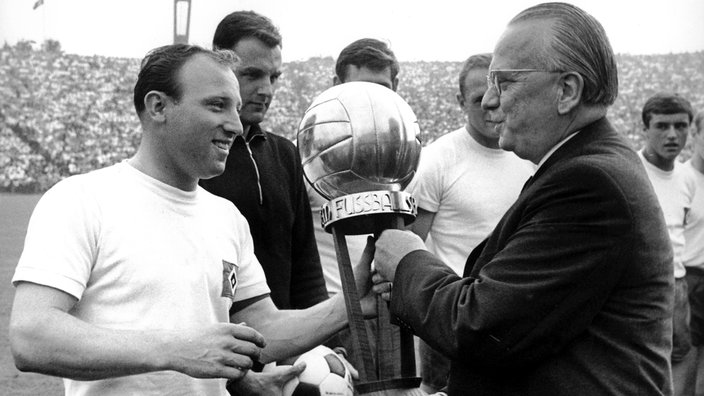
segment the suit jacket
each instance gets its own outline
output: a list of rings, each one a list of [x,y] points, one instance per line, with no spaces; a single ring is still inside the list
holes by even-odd
[[[668,395],[672,393],[669,358],[671,353],[673,290],[672,252],[661,209],[640,161],[627,142],[603,118],[586,127],[556,151],[539,169],[487,239],[469,255],[463,277],[456,276],[452,270],[426,251],[419,250],[406,255],[400,262],[395,276],[391,310],[400,326],[409,328],[452,360],[449,385],[451,395]]]

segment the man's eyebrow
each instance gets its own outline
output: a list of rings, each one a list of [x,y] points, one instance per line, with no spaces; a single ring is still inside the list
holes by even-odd
[[[233,103],[235,99],[226,94],[215,94],[206,97],[201,100],[205,103],[211,103],[219,101],[225,102],[227,104]]]
[[[246,66],[239,69],[238,70],[239,72],[254,73],[263,73],[263,71],[261,68],[254,66]]]
[[[224,94],[213,94],[208,96],[207,96],[203,99],[204,101],[223,100],[231,100]]]

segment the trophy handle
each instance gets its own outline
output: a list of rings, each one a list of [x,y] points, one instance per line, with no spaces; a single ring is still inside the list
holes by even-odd
[[[379,296],[377,296],[377,339],[376,344],[379,373],[379,379],[399,378],[399,373],[401,378],[416,377],[415,350],[413,335],[410,331],[398,327],[391,324],[391,319],[389,309],[389,303],[385,301]]]
[[[389,304],[378,296],[376,301],[377,307],[376,331],[374,340],[376,348],[372,351],[372,338],[365,322],[345,238],[345,234],[373,233],[376,238],[385,229],[404,229],[406,220],[409,216],[415,217],[416,204],[411,195],[400,192],[381,191],[360,193],[335,199],[323,206],[322,220],[323,226],[328,232],[332,231],[347,311],[355,367],[359,373],[359,379],[354,386],[359,395],[369,396],[386,395],[416,395],[425,394],[419,388],[422,379],[416,376],[415,351],[412,332],[391,324],[389,308]],[[370,213],[356,213],[358,201],[364,203],[367,197],[380,198],[380,210]],[[360,266],[370,267],[374,256],[374,238],[370,238],[360,260]]]
[[[378,379],[376,371],[367,330],[361,306],[344,233],[340,232],[336,226],[332,224],[332,231],[345,302],[347,309],[350,333],[355,360],[354,364],[358,368],[359,376],[359,381],[363,383],[376,381]],[[361,260],[367,260],[371,263],[373,256],[373,242],[368,241]]]
[[[391,324],[391,318],[389,310],[389,303],[385,301],[377,295],[377,355],[380,379],[403,378],[411,378],[416,376],[415,350],[412,332],[400,328]],[[385,229],[405,229],[405,220],[400,216],[393,216],[389,219],[389,223],[384,225],[381,230],[375,233],[375,239],[378,238],[380,233]]]

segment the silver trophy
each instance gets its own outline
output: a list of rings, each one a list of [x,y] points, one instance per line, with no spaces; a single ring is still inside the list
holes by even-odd
[[[356,365],[360,373],[360,380],[355,387],[360,394],[422,394],[418,388],[420,381],[416,376],[412,335],[389,324],[388,308],[385,302],[378,300],[378,316],[376,340],[376,354],[372,352],[360,305],[344,235],[377,234],[387,228],[401,228],[415,219],[417,208],[414,198],[403,190],[413,178],[420,156],[419,126],[415,115],[408,104],[393,91],[380,85],[366,82],[351,82],[332,87],[319,95],[306,111],[300,124],[297,139],[305,177],[315,190],[328,200],[321,210],[321,221],[325,230],[333,234],[350,326]]]

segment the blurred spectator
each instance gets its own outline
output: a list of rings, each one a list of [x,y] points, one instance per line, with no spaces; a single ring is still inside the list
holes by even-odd
[[[32,50],[26,41],[13,47],[6,46],[0,50],[0,148],[0,191],[44,191],[62,178],[113,164],[133,154],[139,138],[139,125],[131,105],[131,96],[140,60],[94,56],[90,57],[60,53],[58,42],[43,46],[47,50]]]
[[[113,164],[133,154],[140,137],[139,125],[131,107],[131,93],[140,60],[97,56],[82,56],[62,53],[58,41],[37,46],[33,42],[22,41],[13,46],[6,45],[0,49],[0,191],[37,192],[45,190],[64,177]],[[636,148],[643,147],[643,135],[640,121],[641,99],[663,90],[676,91],[690,99],[695,110],[704,109],[704,51],[690,53],[651,55],[618,55],[620,88],[618,100],[611,108],[609,117],[616,129],[626,134]],[[401,62],[399,95],[409,103],[418,118],[422,130],[421,139],[426,144],[456,128],[456,120],[463,117],[455,103],[456,79],[462,62]],[[334,59],[317,57],[285,64],[273,104],[262,127],[276,130],[290,138],[295,138],[301,116],[315,97],[329,86],[329,75],[334,66]],[[692,156],[689,145],[681,154],[681,161]]]

